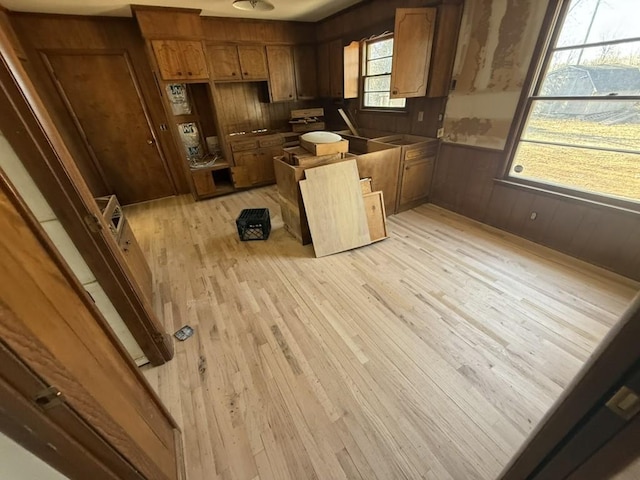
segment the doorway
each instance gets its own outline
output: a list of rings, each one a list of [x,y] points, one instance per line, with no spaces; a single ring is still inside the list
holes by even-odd
[[[56,52],[43,53],[45,63],[90,155],[105,183],[124,205],[175,195],[177,192],[166,161],[161,151],[128,56],[125,51],[109,52]]]

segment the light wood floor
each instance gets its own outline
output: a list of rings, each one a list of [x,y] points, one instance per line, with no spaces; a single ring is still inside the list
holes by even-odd
[[[311,246],[302,247],[283,230],[274,186],[198,203],[187,196],[162,200],[126,209],[134,231],[148,257],[155,277],[155,304],[170,332],[187,323],[196,329],[194,337],[176,345],[176,358],[164,366],[144,372],[183,429],[189,479],[294,480],[493,479],[602,339],[639,287],[636,283],[430,205],[388,218],[391,239],[356,250],[316,260]],[[239,242],[234,221],[242,208],[270,207],[273,230],[268,242]]]

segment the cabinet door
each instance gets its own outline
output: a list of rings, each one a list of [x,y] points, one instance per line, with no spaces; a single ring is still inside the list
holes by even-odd
[[[344,75],[343,52],[343,46],[341,38],[329,43],[330,83],[330,93],[332,98],[343,98],[344,88]]]
[[[294,66],[296,86],[296,92],[298,100],[315,99],[318,95],[318,85],[316,49],[314,45],[298,45],[293,48],[294,60]]]
[[[292,50],[290,46],[267,46],[266,50],[269,72],[269,89],[271,102],[291,101],[295,100],[295,79],[294,75]]]
[[[178,41],[168,40],[153,40],[151,43],[155,55],[162,79],[165,80],[178,80],[186,78],[186,73],[183,68],[182,55],[180,46]]]
[[[203,48],[202,42],[198,41],[180,41],[180,47],[184,71],[187,79],[208,79],[208,73],[206,64],[206,60]]]
[[[282,155],[283,151],[282,146],[275,147],[271,147],[263,151],[262,161],[261,168],[261,176],[262,178],[260,183],[274,183],[276,182],[274,166],[274,157],[278,157]]]
[[[436,14],[436,8],[402,8],[396,10],[391,81],[391,98],[401,98],[420,97],[426,95]]]
[[[242,76],[243,79],[248,80],[253,80],[257,79],[262,80],[266,80],[268,76],[267,66],[265,52],[265,47],[261,45],[255,45],[251,46],[237,46]]]
[[[134,277],[137,281],[149,302],[152,302],[152,274],[150,268],[138,243],[132,231],[128,221],[125,219],[119,242],[121,248],[128,265]]]
[[[435,157],[428,157],[405,161],[403,170],[399,203],[401,207],[427,198],[429,194],[433,172]]]
[[[318,45],[317,54],[318,89],[320,98],[328,98],[331,96],[330,79],[329,45],[328,43],[323,43]]]
[[[427,94],[428,97],[446,97],[449,93],[457,45],[460,23],[462,15],[462,4],[443,4],[438,7],[436,31],[434,37],[433,52],[431,62]]]
[[[212,172],[208,170],[206,171],[192,171],[191,173],[195,189],[198,196],[206,196],[214,194],[216,191],[216,186],[213,179]]]
[[[216,45],[214,46],[209,46],[208,51],[210,58],[210,62],[212,69],[212,75],[215,80],[240,80],[242,79],[237,47],[236,46],[220,45]]]
[[[259,149],[250,151],[244,151],[233,155],[235,166],[231,168],[232,172],[233,182],[235,188],[247,188],[259,183],[259,180],[262,175],[261,170],[262,157]]]

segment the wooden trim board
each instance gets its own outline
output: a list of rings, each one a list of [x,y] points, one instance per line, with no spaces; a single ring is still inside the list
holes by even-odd
[[[313,242],[315,252],[317,257],[325,256],[366,245],[371,243],[368,224],[364,208],[364,204],[356,160],[351,160],[305,170],[306,179],[299,182]]]

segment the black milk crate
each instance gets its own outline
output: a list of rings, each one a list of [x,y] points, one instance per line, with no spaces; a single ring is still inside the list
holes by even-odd
[[[260,240],[266,240],[269,236],[271,228],[269,210],[266,208],[261,208],[257,209],[244,209],[236,220],[236,224],[239,236],[241,241]]]

